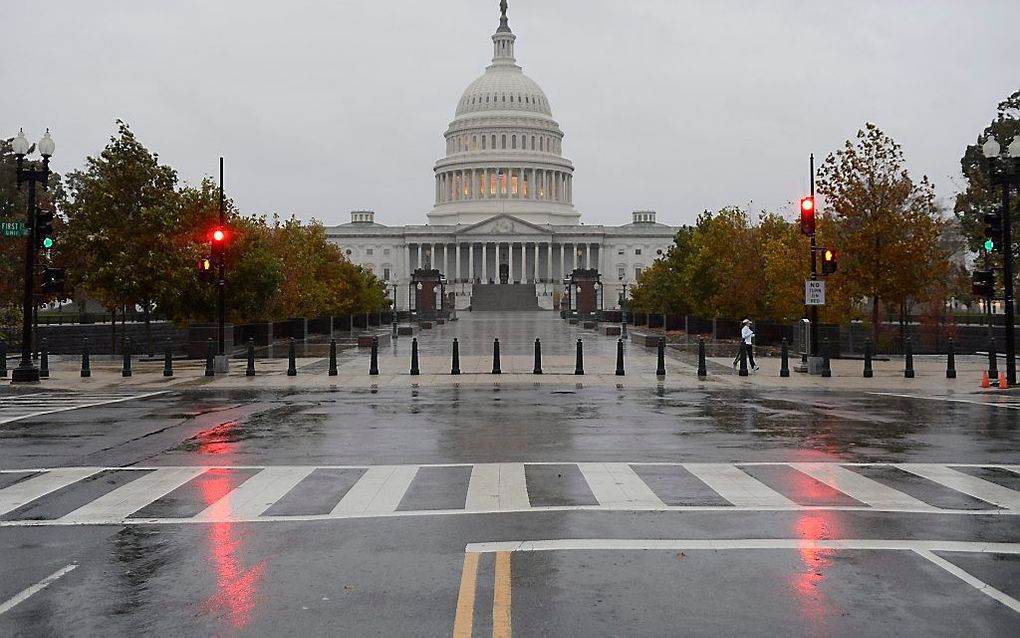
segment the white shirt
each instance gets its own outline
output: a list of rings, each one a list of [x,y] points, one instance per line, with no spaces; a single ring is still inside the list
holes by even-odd
[[[747,324],[742,327],[741,334],[742,340],[747,344],[751,345],[754,333]]]

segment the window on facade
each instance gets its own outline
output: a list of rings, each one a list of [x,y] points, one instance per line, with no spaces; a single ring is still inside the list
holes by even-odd
[[[639,280],[642,271],[642,267],[639,267],[635,268],[635,280]]]
[[[621,248],[619,248],[618,251],[618,255],[625,255],[625,249]]]
[[[539,149],[543,151],[544,151],[544,138],[540,138],[539,143]]]
[[[514,195],[518,194],[518,176],[514,175],[511,179],[511,191]]]
[[[385,249],[384,250],[384,255],[390,255],[391,249],[387,248]]]
[[[625,276],[625,268],[623,267],[619,267],[618,270],[618,280],[623,280]]]
[[[482,136],[482,149],[485,150],[486,148],[486,137],[484,136]]]
[[[635,250],[635,255],[641,255],[642,253],[642,249],[638,248],[636,249]]]
[[[492,134],[491,139],[491,147],[494,151],[496,148],[496,136]]]
[[[537,137],[533,136],[531,138],[531,150],[535,150],[536,146],[536,138]]]
[[[383,277],[384,281],[389,281],[390,279],[390,268],[384,268],[384,273]]]
[[[506,149],[507,141],[506,135],[503,135],[502,138],[501,143],[502,141],[501,147],[502,149]]]
[[[372,256],[374,252],[374,249],[370,248],[366,249],[366,255],[368,256]]]
[[[512,137],[512,149],[516,149],[517,147],[517,137],[518,136],[514,135]]]

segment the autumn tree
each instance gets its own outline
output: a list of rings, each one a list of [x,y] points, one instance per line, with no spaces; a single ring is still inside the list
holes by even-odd
[[[870,299],[874,339],[878,339],[880,303],[884,302],[903,306],[908,300],[927,301],[931,282],[945,277],[949,262],[940,247],[940,234],[944,222],[935,201],[934,188],[926,176],[916,183],[906,169],[901,147],[873,124],[869,123],[857,135],[855,140],[848,140],[843,148],[829,155],[821,168],[818,187],[834,223],[834,238],[840,254],[839,268],[853,297]]]

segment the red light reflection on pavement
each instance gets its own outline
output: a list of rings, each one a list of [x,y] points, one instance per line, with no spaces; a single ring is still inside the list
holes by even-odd
[[[203,431],[197,435],[198,452],[211,455],[226,455],[235,452],[235,444],[230,440],[230,436],[233,430],[237,425],[237,421],[229,421],[216,426],[207,430]]]
[[[225,618],[232,629],[243,629],[251,622],[266,565],[264,560],[247,569],[242,565],[241,556],[243,550],[244,536],[237,524],[221,522],[208,525],[210,545],[209,559],[216,576],[217,591],[205,601],[204,607],[210,614]],[[200,483],[203,501],[209,506],[231,492],[230,469],[213,468],[206,473],[207,480]]]
[[[790,585],[798,600],[803,614],[814,630],[824,629],[828,618],[838,611],[833,607],[831,599],[818,588],[827,578],[825,570],[833,564],[835,550],[813,546],[812,541],[833,539],[835,518],[832,512],[817,511],[804,514],[796,521],[795,530],[804,543],[799,550],[799,556],[803,565],[800,572],[790,577]]]

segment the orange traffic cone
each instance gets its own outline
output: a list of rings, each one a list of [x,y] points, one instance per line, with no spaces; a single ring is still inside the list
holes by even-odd
[[[1004,372],[1000,374],[999,385],[999,389],[1008,389],[1008,385],[1006,380],[1006,376]]]
[[[990,387],[989,377],[986,369],[982,373],[982,379],[979,387],[986,389]]]

